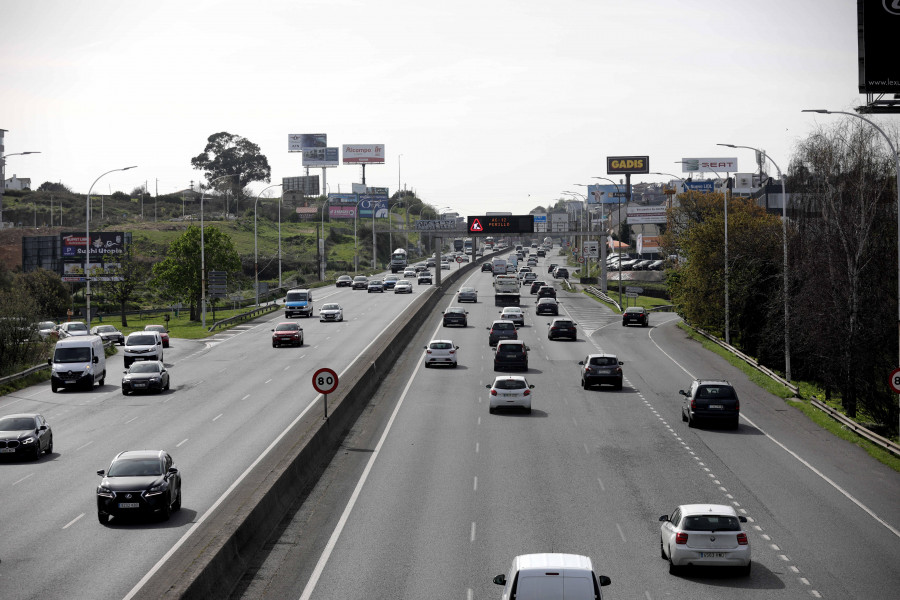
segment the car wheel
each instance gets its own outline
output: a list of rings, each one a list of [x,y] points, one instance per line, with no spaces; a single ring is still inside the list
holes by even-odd
[[[42,453],[42,452],[39,441],[38,442],[33,453],[32,460],[35,461],[39,460]]]
[[[452,363],[451,367],[453,368],[457,368],[457,363],[455,362],[453,363]]]
[[[695,419],[688,415],[687,417],[688,427],[691,428],[695,428],[696,426]]]
[[[58,387],[56,383],[51,382],[51,390],[53,393],[57,393],[58,391]]]
[[[676,576],[680,574],[681,570],[681,568],[673,563],[673,562],[670,556],[669,559],[669,573],[670,575],[674,575]]]
[[[99,523],[100,523],[104,525],[108,524],[109,516],[107,513],[98,511],[98,517]]]
[[[167,498],[164,506],[160,514],[161,520],[166,521],[170,519],[172,511],[171,498]]]
[[[663,559],[667,559],[662,538],[660,538],[660,550],[661,558]]]
[[[615,386],[615,389],[620,390],[622,389],[623,385],[621,380],[617,382]]]
[[[530,406],[525,409],[526,414],[531,414],[532,412],[532,410]]]
[[[164,390],[167,391],[170,389],[170,380],[167,379],[166,384],[165,382]]]
[[[177,511],[181,509],[182,503],[182,489],[179,485],[178,497],[177,495],[176,501],[172,507],[174,511]]]
[[[686,415],[682,409],[681,416],[681,418],[683,422],[687,422],[688,420],[687,416]]]
[[[103,386],[105,382],[105,370],[103,375],[99,380],[99,386]]]
[[[130,367],[133,361],[126,357],[123,361],[124,367],[126,368]]]
[[[128,395],[128,391],[124,388],[122,390],[122,395],[126,396]]]
[[[277,342],[276,344],[273,340],[272,345],[272,347],[275,348],[277,347]]]
[[[495,414],[496,410],[494,407],[489,407],[489,414]]]
[[[735,418],[733,422],[731,424],[731,429],[736,430],[739,428],[739,418]]]
[[[583,389],[587,390],[590,387],[586,380],[582,379],[581,383],[583,388]]]
[[[299,345],[302,347],[304,340],[302,334],[300,340]]]
[[[52,454],[53,450],[53,439],[51,434],[51,436],[46,451],[47,455]]]
[[[751,569],[752,561],[745,565],[747,566],[742,567],[740,572],[742,576],[747,577],[749,577],[751,573]]]
[[[430,363],[426,362],[424,364],[425,368],[430,368]]]

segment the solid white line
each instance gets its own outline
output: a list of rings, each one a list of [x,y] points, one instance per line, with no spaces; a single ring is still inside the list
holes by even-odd
[[[188,441],[188,438],[186,438],[180,442],[176,445],[176,448],[181,446]]]
[[[62,528],[64,530],[76,522],[80,519],[85,516],[85,513],[81,513],[81,514],[67,524]]]
[[[90,441],[80,446],[73,451],[77,451],[90,445],[93,444],[93,441]]]
[[[130,419],[123,424],[128,424],[138,419],[139,417],[136,416],[131,419]]]
[[[626,539],[623,531],[620,525],[617,522],[616,527],[617,529],[623,542],[626,542]]]
[[[122,600],[130,600],[143,586],[188,539],[196,531],[247,476],[268,454],[288,432],[293,427],[306,415],[309,410],[318,405],[318,401],[322,397],[319,393],[301,412],[240,475],[185,533],[157,562],[126,595]],[[368,350],[383,333],[389,329],[393,328],[394,324],[404,313],[399,313],[391,322],[387,324],[357,356],[351,362],[339,375],[341,379]]]
[[[16,485],[29,478],[33,476],[34,474],[35,473],[31,473],[14,482],[12,485]]]
[[[248,394],[244,396],[241,400],[242,401],[246,400],[251,396]]]
[[[477,476],[474,477],[473,486],[473,491],[477,491],[478,485],[478,480]]]
[[[475,538],[476,528],[476,523],[472,521],[471,525],[470,534],[470,542],[474,542]]]
[[[224,415],[220,413],[220,414],[213,418],[212,421],[213,423]]]

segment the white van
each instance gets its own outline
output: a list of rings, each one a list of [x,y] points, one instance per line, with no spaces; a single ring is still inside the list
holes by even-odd
[[[78,336],[60,340],[56,344],[53,357],[48,359],[48,363],[51,367],[51,386],[52,392],[56,393],[60,387],[81,387],[92,390],[95,382],[102,386],[105,380],[106,370],[106,360],[103,342],[100,336]]]
[[[159,332],[148,330],[134,331],[126,337],[124,347],[124,365],[127,369],[134,361],[149,360],[157,360],[162,362],[164,360],[163,351],[163,343]]]
[[[508,575],[501,574],[494,577],[493,583],[504,586],[503,600],[583,600],[602,600],[601,587],[609,585],[611,581],[609,577],[594,574],[590,557],[572,554],[550,553],[519,555],[514,558]]]

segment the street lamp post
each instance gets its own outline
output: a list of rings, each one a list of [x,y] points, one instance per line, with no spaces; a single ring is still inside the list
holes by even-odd
[[[618,184],[613,180],[609,178],[600,176],[594,176],[591,178],[608,181],[616,187],[619,225],[621,228],[621,202],[622,194]],[[618,270],[618,279],[619,305],[622,306],[622,286],[621,257],[617,255],[617,261],[619,266]],[[607,292],[606,278],[603,278],[602,291]],[[605,266],[605,259],[601,265],[601,276],[606,265]],[[611,237],[611,232],[609,234]]]
[[[280,186],[284,184],[272,184],[262,189],[255,200],[254,207],[254,272],[255,294],[255,305],[259,306],[258,281],[258,251],[257,228],[257,207],[262,193],[271,188]],[[280,198],[279,201],[279,254],[280,252],[280,240],[281,236],[280,231]]]
[[[776,169],[777,175],[781,181],[782,195],[782,218],[783,240],[783,285],[784,307],[784,316],[785,324],[784,329],[785,343],[785,378],[789,383],[791,379],[790,350],[789,320],[788,273],[787,216],[787,198],[784,178],[778,165],[762,150],[753,147],[738,145],[720,143],[716,145],[738,149],[749,149],[753,151],[772,162]]]
[[[120,171],[124,171],[136,168],[136,166],[129,166],[129,167],[114,169],[106,172],[97,177],[91,185],[87,196],[86,205],[86,235],[85,248],[86,252],[84,273],[85,271],[86,290],[85,294],[86,298],[86,320],[87,328],[90,329],[91,325],[91,315],[90,304],[91,294],[90,283],[91,279],[90,274],[90,197],[93,187],[101,178],[110,173]]]
[[[201,212],[201,293],[202,315],[202,326],[205,331],[206,328],[206,292],[205,251],[204,228],[204,213],[203,209],[204,191],[201,184],[201,194],[200,198]],[[215,178],[209,182],[209,186],[221,179],[232,178],[232,175],[225,175]],[[226,216],[227,218],[227,209]]]
[[[851,116],[862,120],[866,122],[876,129],[885,139],[894,157],[897,195],[897,202],[898,212],[897,217],[898,239],[897,243],[898,261],[898,364],[900,364],[900,153],[887,134],[875,123],[869,119],[858,114],[840,111],[833,111],[825,109],[806,109],[801,112],[813,112],[823,114],[839,114]]]

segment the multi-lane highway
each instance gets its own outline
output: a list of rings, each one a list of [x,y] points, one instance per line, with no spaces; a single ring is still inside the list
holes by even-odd
[[[736,370],[685,337],[672,314],[654,315],[650,328],[623,328],[617,316],[584,295],[560,291],[563,312],[580,324],[577,342],[546,339],[548,317],[535,317],[527,291],[523,295],[527,325],[519,333],[531,348],[528,380],[536,386],[532,414],[488,414],[485,386],[494,378],[486,328],[496,316],[489,273],[474,272],[468,279],[479,291],[479,303],[467,305],[470,325],[463,329],[441,329],[439,312],[409,345],[315,489],[283,525],[233,598],[497,598],[502,590],[490,582],[517,554],[550,551],[586,554],[613,583],[603,590],[607,598],[893,598],[900,587],[900,478],[851,445],[829,436],[781,401],[762,392]],[[36,411],[46,415],[55,433],[54,454],[39,461],[0,463],[0,488],[3,494],[0,554],[0,598],[123,598],[316,396],[309,383],[313,370],[326,365],[340,372],[410,303],[407,296],[325,288],[317,293],[316,302],[337,301],[345,307],[345,324],[303,320],[305,347],[272,349],[269,329],[283,316],[275,314],[205,341],[174,340],[165,356],[174,380],[171,392],[153,396],[122,396],[118,386],[121,356],[110,359],[107,385],[94,391],[51,394],[48,383],[0,399],[0,413]],[[704,571],[673,578],[659,555],[658,517],[687,502],[730,503],[747,516],[754,563],[750,578]],[[184,479],[184,507],[169,521],[100,525],[95,518],[96,474],[120,449],[163,448],[172,453]],[[733,382],[740,394],[743,419],[738,430],[690,429],[680,420],[680,390],[694,377],[723,377]],[[580,389],[577,362],[595,351],[615,352],[625,363],[625,389]],[[431,338],[451,338],[461,349],[458,369],[424,369],[421,348]],[[449,293],[439,307],[457,304]]]
[[[761,391],[735,369],[685,337],[672,313],[654,315],[650,328],[623,328],[619,317],[581,294],[560,293],[564,313],[574,317],[582,332],[577,342],[546,340],[547,319],[528,312],[520,337],[531,347],[528,381],[536,385],[532,414],[489,414],[485,386],[495,378],[485,328],[496,315],[488,273],[473,273],[468,281],[480,291],[479,303],[468,306],[470,323],[466,329],[441,328],[439,314],[409,347],[405,360],[400,361],[310,497],[296,510],[233,595],[233,599],[498,598],[502,590],[490,578],[507,570],[514,555],[535,552],[568,552],[590,555],[598,572],[613,578],[603,597],[653,600],[663,598],[894,598],[900,588],[900,501],[900,478],[856,448],[821,431],[784,402]],[[672,577],[660,556],[658,517],[691,502],[729,503],[747,517],[754,564],[749,578],[730,572],[700,571]],[[727,378],[738,388],[743,416],[738,430],[690,429],[680,420],[681,390],[695,377]],[[577,361],[595,351],[615,352],[625,364],[625,389],[582,390],[579,385]],[[423,368],[421,347],[431,338],[450,338],[461,348],[458,369]],[[441,307],[458,304],[448,295]]]
[[[164,356],[171,375],[171,390],[157,395],[122,395],[119,384],[123,367],[121,353],[108,359],[106,384],[91,391],[50,392],[49,382],[0,398],[0,414],[39,412],[46,417],[54,431],[54,453],[35,462],[0,462],[0,598],[6,600],[40,598],[122,599],[196,521],[317,396],[311,385],[312,372],[323,366],[340,372],[428,286],[414,286],[414,294],[376,294],[331,287],[315,291],[317,307],[326,301],[342,303],[346,320],[341,323],[321,323],[316,319],[294,319],[304,328],[305,346],[272,348],[270,338],[274,323],[284,320],[283,310],[202,341],[173,339]],[[167,522],[97,523],[95,493],[98,469],[106,469],[115,454],[126,449],[165,449],[172,454],[183,478],[184,507]]]

